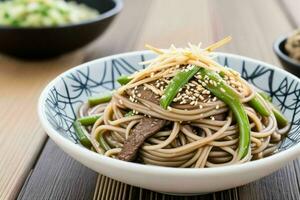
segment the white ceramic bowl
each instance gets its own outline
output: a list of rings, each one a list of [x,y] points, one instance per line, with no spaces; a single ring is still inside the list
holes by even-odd
[[[222,190],[246,184],[269,174],[277,170],[293,159],[300,155],[300,129],[299,125],[300,117],[300,80],[296,77],[278,68],[266,63],[256,60],[232,54],[217,53],[217,61],[223,65],[226,65],[240,72],[244,78],[254,85],[270,94],[273,98],[274,103],[278,105],[293,124],[289,137],[285,139],[280,148],[280,152],[267,158],[242,164],[215,168],[193,169],[173,168],[145,165],[122,161],[110,158],[100,155],[85,148],[79,144],[74,134],[71,124],[75,118],[75,114],[79,105],[91,95],[114,89],[119,86],[115,80],[121,74],[128,74],[144,67],[138,65],[139,62],[153,57],[154,55],[147,51],[140,51],[110,56],[95,60],[81,65],[67,71],[59,76],[49,83],[42,93],[39,100],[38,109],[40,120],[45,130],[51,138],[67,153],[81,163],[99,173],[125,183],[144,188],[160,192],[182,194],[195,194],[213,192]]]

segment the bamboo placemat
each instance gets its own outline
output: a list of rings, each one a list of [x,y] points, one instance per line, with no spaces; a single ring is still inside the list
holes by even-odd
[[[99,174],[98,176],[95,190],[93,200],[133,200],[131,199],[138,200],[194,200],[207,199],[207,196],[190,196],[186,197],[182,196],[177,196],[164,194],[148,190],[136,187],[120,182]]]

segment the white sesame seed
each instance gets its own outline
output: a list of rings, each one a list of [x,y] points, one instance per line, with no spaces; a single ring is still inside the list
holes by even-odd
[[[196,89],[199,91],[200,91],[204,88],[202,86],[198,85]]]
[[[196,87],[198,84],[196,81],[192,80],[192,82]]]

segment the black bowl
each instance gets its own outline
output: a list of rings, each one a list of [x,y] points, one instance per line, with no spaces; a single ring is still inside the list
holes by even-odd
[[[285,69],[290,72],[299,77],[300,77],[300,63],[289,57],[284,47],[288,36],[284,36],[280,37],[275,41],[273,45],[273,49],[279,60]]]
[[[55,56],[75,50],[89,43],[98,37],[110,24],[117,13],[119,13],[123,6],[122,0],[75,0],[79,3],[83,3],[90,7],[98,10],[101,14],[95,19],[81,23],[54,27],[48,27],[30,28],[0,26],[0,52],[6,54],[24,58],[46,58]]]

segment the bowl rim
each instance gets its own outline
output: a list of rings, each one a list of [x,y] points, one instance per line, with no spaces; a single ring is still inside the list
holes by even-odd
[[[282,51],[280,47],[281,44],[286,42],[289,35],[290,36],[291,34],[292,33],[278,37],[274,42],[273,45],[273,49],[276,54],[282,59],[290,65],[292,65],[298,68],[300,68],[300,63],[298,63],[293,59],[291,58]]]
[[[159,174],[184,176],[203,175],[220,175],[224,173],[230,173],[246,171],[252,168],[264,167],[268,165],[277,164],[281,161],[289,161],[297,158],[300,154],[300,143],[297,144],[285,150],[268,157],[262,159],[240,164],[230,165],[211,168],[181,168],[169,167],[150,165],[146,165],[138,163],[128,162],[104,156],[92,151],[72,142],[58,133],[48,122],[45,112],[44,102],[47,97],[48,92],[62,77],[81,68],[92,65],[101,61],[111,60],[113,58],[125,57],[150,53],[149,49],[144,51],[136,51],[118,54],[113,55],[97,59],[81,64],[62,73],[52,80],[43,90],[40,95],[38,102],[38,114],[40,122],[46,132],[55,142],[65,146],[64,149],[75,152],[76,155],[83,156],[90,160],[96,161],[98,163],[104,162],[105,164],[131,171],[146,173],[155,173]],[[262,61],[261,61],[244,56],[229,53],[215,52],[216,54],[257,63],[275,70],[300,82],[300,79],[294,75],[280,68]]]
[[[107,18],[113,17],[113,16],[118,14],[122,9],[124,5],[123,0],[110,0],[113,1],[115,3],[114,7],[111,9],[103,13],[100,13],[99,16],[96,17],[92,19],[76,23],[72,24],[67,24],[58,26],[54,26],[34,27],[20,27],[6,26],[0,25],[0,31],[3,30],[26,30],[30,31],[37,30],[35,31],[46,30],[55,30],[67,28],[77,27],[91,24],[96,23]]]

